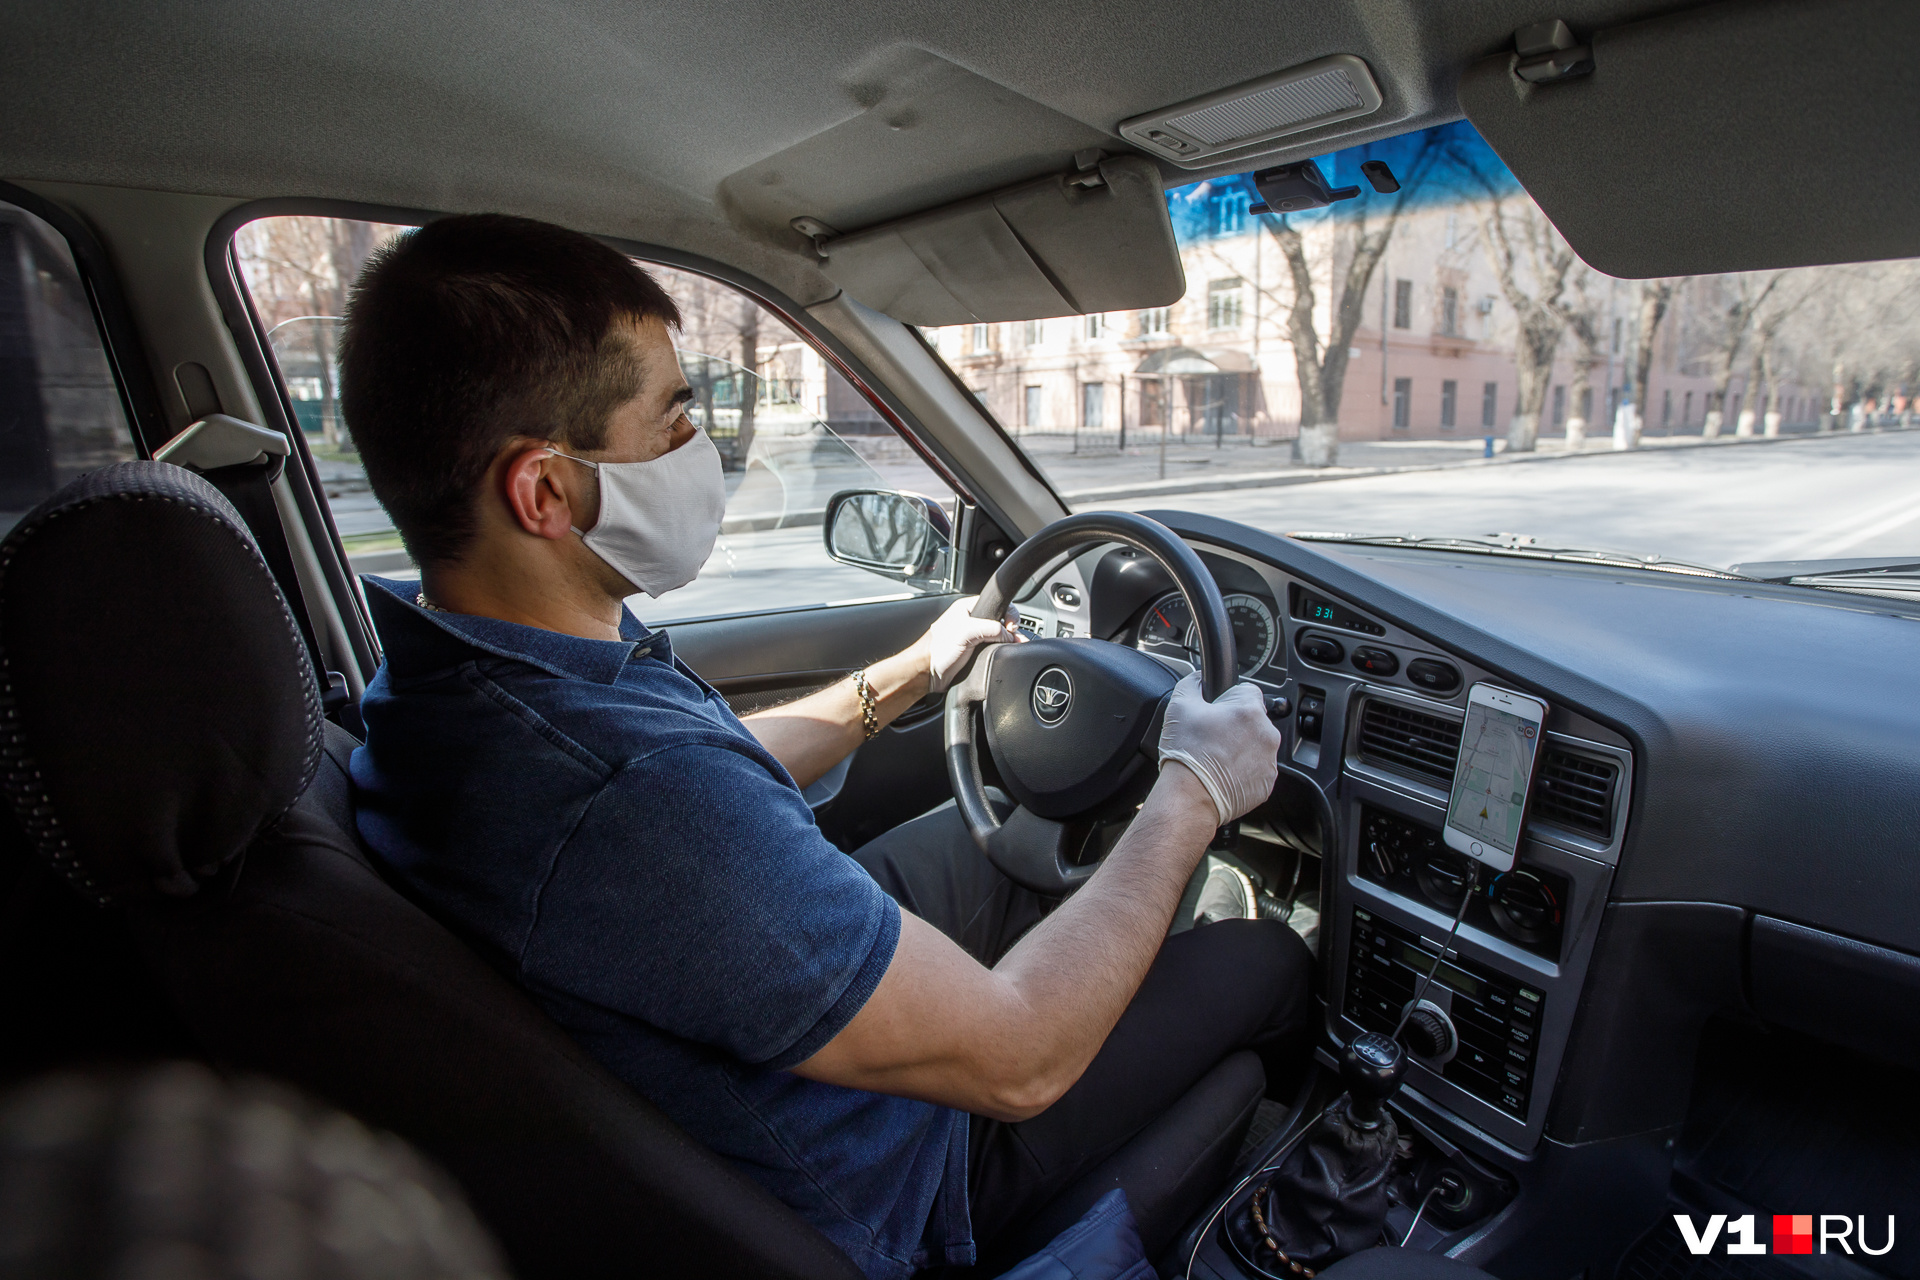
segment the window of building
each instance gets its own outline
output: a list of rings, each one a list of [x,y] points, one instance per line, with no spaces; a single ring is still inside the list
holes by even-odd
[[[1412,280],[1401,279],[1394,281],[1393,327],[1399,329],[1410,329],[1412,310]]]
[[[1617,353],[1621,350],[1622,338],[1622,321],[1617,318],[1612,321],[1611,332],[1611,351]]]
[[[1498,383],[1489,381],[1484,384],[1481,412],[1481,427],[1490,429],[1496,426]]]
[[[1440,427],[1444,430],[1452,430],[1456,425],[1458,383],[1453,380],[1447,380],[1442,382],[1440,410]]]
[[[1459,332],[1459,291],[1456,287],[1448,286],[1442,288],[1441,307],[1441,332],[1447,336],[1457,336]]]
[[[1673,397],[1671,389],[1663,391],[1663,399],[1662,422],[1663,427],[1671,424],[1673,413]]]
[[[1582,390],[1578,405],[1578,416],[1584,421],[1591,423],[1593,407],[1593,392],[1591,386]]]
[[[1565,420],[1566,396],[1566,389],[1564,385],[1558,385],[1553,388],[1552,395],[1551,424],[1557,427],[1563,425]]]
[[[1085,316],[1085,337],[1090,340],[1098,340],[1107,336],[1107,317],[1101,313],[1095,313]]]
[[[1042,425],[1044,411],[1043,386],[1030,384],[1024,387],[1023,402],[1023,425],[1027,427],[1036,427]]]
[[[990,350],[991,341],[990,336],[990,326],[983,324],[971,325],[969,330],[970,340],[970,352],[977,354],[985,353]]]
[[[1684,394],[1682,416],[1681,422],[1683,426],[1691,424],[1692,419],[1692,405],[1694,393],[1689,391]]]
[[[129,426],[83,280],[65,239],[54,227],[23,209],[0,201],[0,369],[0,535],[11,529],[25,513],[58,489],[90,470],[136,457]]]
[[[1221,193],[1210,202],[1210,220],[1212,233],[1217,236],[1235,235],[1244,232],[1251,200],[1245,191],[1235,190]]]
[[[1081,386],[1082,424],[1084,428],[1096,430],[1104,428],[1104,407],[1106,386],[1102,383],[1088,383]]]
[[[1209,282],[1208,290],[1208,327],[1215,330],[1240,328],[1242,322],[1243,308],[1243,281],[1237,277]]]
[[[1405,430],[1410,426],[1410,409],[1412,380],[1408,378],[1394,379],[1393,404],[1393,428]]]
[[[1024,331],[1025,346],[1036,347],[1044,344],[1046,336],[1046,322],[1042,320],[1030,320],[1025,322]]]
[[[1168,333],[1170,319],[1170,307],[1160,307],[1143,310],[1139,314],[1140,332],[1142,336],[1153,336]]]

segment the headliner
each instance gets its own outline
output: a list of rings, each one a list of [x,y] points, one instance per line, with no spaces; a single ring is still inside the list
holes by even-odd
[[[1112,130],[1121,119],[1332,53],[1355,53],[1371,65],[1387,100],[1369,131],[1302,133],[1274,159],[1327,152],[1329,134],[1347,144],[1459,117],[1458,76],[1476,58],[1511,45],[1513,30],[1550,12],[1518,0],[1217,0],[1168,5],[1135,0],[892,0],[802,6],[757,0],[668,4],[586,0],[420,0],[271,6],[226,0],[111,0],[91,5],[13,5],[0,40],[0,176],[246,197],[314,196],[433,211],[504,210],[709,256],[761,274],[805,303],[833,293],[787,220],[807,213],[845,231],[1067,166],[1075,149],[1130,150]],[[1550,10],[1583,28],[1670,6],[1644,0],[1575,0]],[[1204,175],[1166,168],[1170,186]]]

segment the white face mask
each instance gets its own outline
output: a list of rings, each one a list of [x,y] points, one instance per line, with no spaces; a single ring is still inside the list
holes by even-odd
[[[698,430],[685,444],[657,458],[640,462],[598,463],[552,450],[555,455],[578,462],[597,471],[599,484],[599,516],[591,531],[573,530],[583,542],[637,590],[656,598],[694,580],[710,555],[719,533],[727,501],[721,457],[706,433]]]

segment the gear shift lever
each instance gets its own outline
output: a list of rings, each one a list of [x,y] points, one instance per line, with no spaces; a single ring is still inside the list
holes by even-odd
[[[1384,1111],[1384,1104],[1398,1090],[1405,1068],[1405,1051],[1392,1037],[1376,1032],[1361,1032],[1347,1045],[1342,1055],[1340,1067],[1348,1098],[1347,1116],[1356,1129],[1369,1132],[1392,1120]]]
[[[1225,1233],[1238,1256],[1258,1276],[1305,1280],[1330,1263],[1378,1243],[1388,1208],[1387,1187],[1398,1145],[1397,1125],[1385,1104],[1400,1085],[1406,1062],[1405,1051],[1390,1035],[1363,1031],[1344,1047],[1339,1067],[1346,1092],[1329,1104],[1301,1142],[1271,1175],[1257,1186],[1243,1210],[1228,1221]]]

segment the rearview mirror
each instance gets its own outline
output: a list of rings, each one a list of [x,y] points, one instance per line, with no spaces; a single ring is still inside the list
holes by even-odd
[[[944,584],[951,541],[951,524],[944,510],[933,499],[914,493],[878,490],[846,490],[835,494],[826,505],[823,526],[826,552],[833,560],[901,581],[929,588]]]

